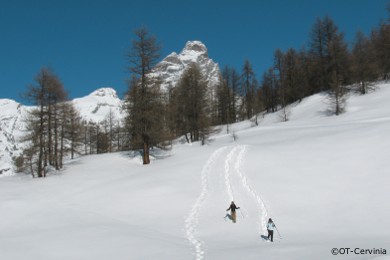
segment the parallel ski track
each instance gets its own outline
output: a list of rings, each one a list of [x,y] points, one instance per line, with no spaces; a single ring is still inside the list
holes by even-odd
[[[240,180],[241,187],[252,197],[256,204],[260,213],[258,221],[257,221],[259,232],[264,234],[268,214],[267,209],[261,196],[249,183],[248,179],[245,173],[241,168],[247,148],[247,145],[237,145],[232,148],[226,156],[224,163],[224,180],[226,192],[232,202],[234,199],[234,192],[232,182],[231,180],[233,175],[237,176]],[[196,232],[199,221],[199,213],[209,193],[209,177],[212,167],[221,155],[227,148],[226,146],[218,149],[211,154],[203,168],[201,174],[201,183],[202,189],[200,194],[196,201],[193,205],[185,221],[185,230],[186,238],[194,248],[196,259],[199,260],[204,259],[205,252],[203,248],[204,246],[202,241],[196,236]]]
[[[200,194],[198,198],[191,208],[190,212],[185,221],[185,231],[187,240],[191,243],[194,248],[195,252],[196,259],[200,260],[204,258],[203,242],[198,239],[195,234],[198,225],[199,219],[199,213],[209,192],[209,185],[208,180],[211,169],[216,160],[220,155],[227,147],[221,147],[211,154],[211,155],[204,166],[201,173],[201,183],[202,189]]]
[[[252,196],[256,203],[259,209],[260,213],[260,218],[258,222],[259,232],[261,233],[265,233],[265,229],[267,221],[268,213],[267,209],[263,200],[260,194],[252,187],[251,187],[245,174],[241,169],[241,165],[243,161],[243,158],[246,152],[247,146],[239,146],[239,150],[237,158],[235,162],[235,171],[238,176],[239,176],[242,185],[248,193]]]
[[[234,195],[232,186],[231,181],[230,170],[230,166],[233,156],[236,152],[238,148],[236,145],[230,152],[229,152],[225,160],[225,173],[224,178],[226,189],[227,194],[230,199],[230,201],[233,201],[234,199]]]
[[[254,200],[259,210],[259,215],[260,217],[258,221],[258,228],[260,233],[265,233],[265,229],[267,221],[268,212],[264,202],[260,194],[252,187],[251,187],[245,174],[241,169],[241,167],[243,160],[247,147],[246,145],[240,145],[233,148],[227,156],[225,162],[225,180],[226,192],[232,201],[234,201],[234,192],[232,186],[231,179],[233,174],[236,174],[239,178],[241,182],[241,185],[246,191]],[[231,173],[231,164],[234,165],[234,171],[235,172]]]

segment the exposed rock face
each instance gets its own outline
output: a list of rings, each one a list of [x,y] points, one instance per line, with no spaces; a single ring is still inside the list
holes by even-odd
[[[155,67],[153,71],[150,76],[153,77],[158,77],[162,82],[162,89],[166,91],[169,86],[174,87],[180,79],[183,73],[188,67],[192,63],[196,63],[199,67],[205,79],[207,80],[209,88],[213,89],[219,82],[220,70],[218,64],[208,57],[208,52],[206,46],[202,42],[198,41],[188,41],[185,46],[183,50],[178,54],[174,52],[169,55],[159,63]]]

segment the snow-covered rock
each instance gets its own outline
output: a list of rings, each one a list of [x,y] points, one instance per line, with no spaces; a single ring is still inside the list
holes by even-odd
[[[72,101],[75,107],[79,112],[83,119],[87,121],[91,121],[96,123],[104,121],[109,115],[111,112],[115,120],[120,120],[124,117],[124,113],[122,109],[122,100],[118,96],[116,92],[113,88],[101,88],[82,98],[77,98]]]
[[[213,88],[219,83],[219,79],[220,71],[218,64],[213,61],[208,55],[208,51],[206,47],[202,42],[198,41],[188,41],[182,51],[178,54],[174,52],[169,55],[156,65],[151,76],[154,77],[158,77],[162,82],[161,86],[163,90],[176,85],[180,79],[183,73],[188,67],[190,64],[195,63],[198,65],[203,75],[207,81],[209,88]]]
[[[18,103],[13,100],[7,99],[0,99],[0,176],[12,175],[14,173],[13,166],[13,157],[19,155],[20,151],[20,144],[19,139],[23,136],[25,127],[24,119],[28,112],[27,112],[29,108]]]
[[[0,176],[14,175],[15,170],[14,168],[13,157],[19,156],[23,148],[22,138],[26,133],[26,119],[28,115],[28,111],[34,107],[25,106],[13,100],[7,99],[0,99]],[[124,114],[122,110],[122,102],[117,95],[115,90],[111,88],[102,88],[93,92],[89,95],[81,98],[77,98],[71,101],[79,112],[83,119],[87,121],[91,121],[96,123],[101,122],[107,118],[110,112],[111,112],[115,120],[120,120],[123,118]]]

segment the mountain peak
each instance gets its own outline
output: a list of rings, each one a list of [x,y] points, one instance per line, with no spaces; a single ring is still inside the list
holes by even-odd
[[[107,88],[101,88],[94,91],[87,96],[79,98],[73,99],[72,102],[76,108],[79,112],[82,118],[89,121],[98,122],[103,122],[111,112],[115,118],[120,119],[123,117],[122,108],[122,102],[117,95],[116,91],[112,88],[105,87]]]
[[[208,57],[208,51],[205,45],[200,41],[194,40],[196,41],[188,41],[185,46],[180,53],[173,52],[155,66],[152,73],[148,75],[152,78],[155,77],[162,81],[161,85],[163,89],[167,90],[170,87],[174,87],[179,81],[183,73],[187,68],[190,64],[196,63],[199,67],[201,72],[207,81],[210,88],[212,88],[218,84],[220,71],[219,70],[218,64]]]
[[[184,49],[182,50],[185,51],[194,51],[196,52],[207,53],[207,49],[205,45],[200,41],[188,41],[186,44]]]
[[[94,91],[88,96],[108,97],[111,97],[118,98],[116,91],[112,88],[105,87],[107,88],[101,88]]]

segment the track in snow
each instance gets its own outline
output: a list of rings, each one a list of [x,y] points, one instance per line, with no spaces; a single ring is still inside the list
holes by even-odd
[[[255,189],[251,187],[245,174],[241,169],[242,162],[247,148],[244,144],[233,148],[226,158],[225,163],[225,180],[226,192],[231,200],[234,201],[234,194],[233,190],[232,179],[233,175],[236,175],[239,179],[241,184],[240,188],[244,188],[244,189],[255,201],[257,206],[260,213],[260,218],[258,222],[259,232],[261,233],[265,233],[265,228],[267,221],[267,217],[268,215],[266,207],[259,193]],[[231,165],[233,165],[235,170],[231,173]],[[244,215],[248,215],[247,214],[244,209]]]
[[[242,166],[247,148],[245,145],[239,145],[230,148],[226,153],[227,147],[223,147],[218,149],[210,156],[202,170],[201,175],[201,181],[202,189],[198,198],[192,207],[185,221],[185,228],[186,238],[194,248],[196,259],[199,260],[204,259],[207,245],[201,238],[201,233],[199,229],[202,225],[199,219],[204,214],[200,214],[202,208],[206,208],[204,210],[210,211],[214,210],[209,206],[227,202],[226,197],[219,195],[225,191],[230,201],[234,200],[235,195],[239,194],[244,200],[251,200],[255,209],[250,210],[259,217],[252,223],[258,226],[258,230],[260,234],[264,234],[267,217],[267,210],[263,201],[259,193],[251,186],[245,173],[242,169]],[[241,216],[245,217],[249,215],[245,209],[242,209]],[[225,198],[221,201],[222,196]],[[213,228],[211,225],[208,229]],[[207,208],[207,203],[210,203]],[[219,172],[223,174],[216,174]],[[218,238],[213,238],[217,240]]]
[[[202,246],[202,242],[196,237],[195,232],[198,225],[199,219],[199,213],[201,209],[208,194],[209,186],[208,180],[212,165],[214,164],[216,160],[220,155],[227,147],[222,147],[215,151],[209,158],[202,170],[201,175],[201,181],[202,189],[201,193],[196,201],[193,205],[190,212],[185,221],[185,227],[186,237],[188,241],[192,244],[195,250],[196,259],[203,259],[204,253]]]
[[[265,233],[265,229],[267,221],[267,217],[268,215],[266,207],[259,193],[255,192],[257,191],[249,185],[248,180],[245,174],[241,169],[241,165],[247,148],[247,146],[240,146],[239,149],[237,158],[235,162],[235,173],[239,176],[242,185],[245,189],[253,198],[255,200],[260,212],[260,218],[258,226],[259,226],[259,232],[261,233]]]

